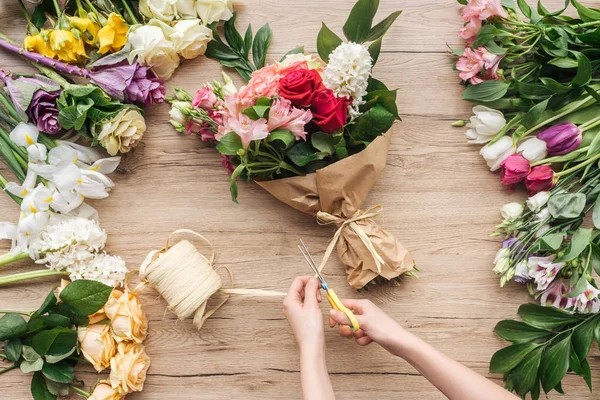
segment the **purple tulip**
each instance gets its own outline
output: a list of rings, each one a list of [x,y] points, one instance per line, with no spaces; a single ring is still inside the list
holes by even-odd
[[[549,128],[537,135],[537,138],[543,140],[547,143],[547,151],[549,155],[563,155],[569,153],[578,147],[582,140],[582,133],[578,126],[569,122],[563,122],[565,123],[560,123]]]
[[[59,111],[57,105],[57,100],[61,93],[61,91],[48,92],[40,89],[33,96],[26,113],[27,113],[31,123],[35,124],[40,131],[49,134],[55,134],[61,131],[61,127],[58,122]]]

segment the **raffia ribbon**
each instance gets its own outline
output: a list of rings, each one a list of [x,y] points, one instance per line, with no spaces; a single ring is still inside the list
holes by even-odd
[[[317,220],[320,225],[336,224],[338,228],[328,246],[319,267],[319,271],[322,271],[331,255],[336,245],[342,236],[341,235],[344,229],[350,229],[358,236],[373,258],[377,268],[378,273],[381,274],[381,267],[385,264],[385,260],[379,255],[369,237],[357,222],[359,221],[372,219],[380,215],[383,209],[382,205],[377,205],[369,208],[365,211],[357,210],[351,217],[347,218],[339,217],[323,211],[319,211],[316,215]]]
[[[214,268],[215,254],[214,250],[208,239],[196,232],[186,229],[180,229],[170,235],[164,248],[150,252],[141,266],[139,272],[143,285],[152,286],[167,301],[168,307],[180,319],[185,319],[194,315],[193,322],[195,327],[199,330],[207,319],[228,301],[230,295],[235,295],[265,297],[274,297],[285,296],[284,292],[250,289],[223,288],[223,283],[220,276]],[[210,257],[204,256],[190,240],[200,240],[207,244],[211,252]],[[223,267],[227,270],[233,286],[233,275],[229,268]],[[179,235],[183,238],[175,242],[173,238]]]

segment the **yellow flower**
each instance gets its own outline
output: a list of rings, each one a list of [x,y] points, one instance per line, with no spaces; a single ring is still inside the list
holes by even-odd
[[[111,322],[112,333],[117,342],[130,341],[141,343],[147,337],[148,323],[147,318],[138,297],[133,293],[128,291],[122,292],[114,289],[104,308],[104,312]]]
[[[50,47],[48,42],[44,38],[41,34],[34,35],[25,37],[23,46],[26,50],[35,52],[51,58],[55,58],[56,54]]]
[[[116,52],[122,49],[127,41],[127,35],[129,28],[128,26],[122,17],[112,12],[108,18],[106,25],[100,29],[98,33],[99,45],[99,53],[104,54],[108,52]]]
[[[86,43],[91,45],[95,45],[97,40],[97,36],[100,29],[100,26],[89,18],[73,17],[68,17],[71,27],[81,31],[83,35],[83,39]]]
[[[112,388],[124,393],[134,392],[143,390],[144,383],[146,379],[146,375],[151,362],[142,344],[121,342],[118,346],[118,350],[116,354],[110,361],[111,370],[110,377],[110,381]]]
[[[120,400],[125,396],[120,392],[120,388],[114,389],[113,388],[108,380],[99,381],[88,400]]]
[[[50,48],[55,52],[59,60],[67,62],[75,62],[80,61],[81,58],[87,58],[83,41],[81,38],[76,38],[74,34],[70,31],[64,30],[51,30],[49,36]]]
[[[102,371],[110,365],[110,361],[117,351],[117,344],[111,333],[111,329],[109,325],[97,324],[99,325],[91,325],[83,327],[78,327],[77,332],[81,352],[85,359],[89,361],[98,372]]]

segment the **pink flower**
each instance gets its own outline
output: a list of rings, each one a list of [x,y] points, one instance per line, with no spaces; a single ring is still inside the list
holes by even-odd
[[[269,131],[267,127],[267,119],[261,118],[255,121],[243,114],[239,114],[237,118],[230,118],[228,123],[232,131],[239,135],[241,139],[243,147],[247,148],[253,140],[262,140],[269,136]]]
[[[187,121],[184,126],[186,134],[189,135],[191,135],[195,133],[199,133],[202,129],[202,126],[192,121]]]
[[[310,110],[304,110],[293,107],[292,106],[290,101],[281,97],[280,99],[274,101],[270,109],[268,123],[268,129],[271,132],[277,129],[286,129],[291,131],[298,140],[301,139],[306,140],[307,131],[305,131],[305,127],[312,118],[312,114]]]
[[[217,101],[217,97],[209,85],[205,85],[199,90],[198,90],[192,102],[193,108],[199,108],[203,109],[207,111],[212,109]]]
[[[223,168],[225,168],[229,174],[229,175],[233,174],[236,168],[236,165],[231,161],[232,157],[232,156],[221,155],[221,161]]]
[[[542,294],[540,298],[540,303],[545,306],[553,306],[570,311],[584,313],[597,313],[600,309],[600,299],[598,298],[600,291],[588,283],[585,291],[580,295],[573,297],[566,297],[566,294],[570,293],[573,289],[571,285],[574,283],[569,280],[558,279],[551,284]]]
[[[461,30],[459,36],[464,39],[470,41],[474,40],[482,26],[482,21],[476,18],[472,18]]]
[[[484,62],[482,58],[481,53],[470,48],[465,48],[463,55],[459,59],[455,67],[460,71],[459,76],[463,81],[471,81],[472,84],[480,83],[481,79],[476,76],[483,70]]]
[[[551,263],[555,259],[552,257],[529,257],[528,262],[530,272],[529,274],[537,284],[537,291],[545,291],[557,276],[560,271],[565,265],[565,263]]]
[[[497,75],[497,71],[499,67],[500,61],[502,60],[502,56],[494,54],[490,52],[484,47],[480,47],[477,51],[481,53],[481,57],[484,61],[485,75],[487,79],[498,80],[499,76]]]
[[[222,125],[223,121],[223,117],[221,112],[217,110],[213,109],[207,111],[208,115],[213,121],[219,125]]]
[[[492,17],[496,16],[506,18],[508,15],[504,9],[501,4],[501,0],[471,0],[468,4],[463,10],[463,17],[464,21],[469,21],[473,19],[477,19],[484,21]]]

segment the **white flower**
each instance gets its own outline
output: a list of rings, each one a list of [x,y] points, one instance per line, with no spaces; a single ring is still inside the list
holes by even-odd
[[[343,43],[334,50],[330,55],[329,61],[323,74],[323,82],[326,87],[332,90],[337,97],[343,97],[352,98],[353,101],[350,112],[351,118],[359,116],[358,107],[364,103],[363,98],[367,93],[368,81],[371,75],[372,63],[372,59],[366,47],[357,43],[349,42]]]
[[[131,29],[127,39],[131,43],[132,49],[128,56],[128,60],[131,64],[136,57],[140,64],[146,66],[150,66],[154,72],[158,77],[166,80],[170,78],[180,62],[179,57],[172,42],[166,38],[162,28],[154,25],[144,25],[135,29]]]
[[[28,123],[20,122],[11,132],[9,136],[12,141],[18,145],[24,147],[28,147],[36,143],[39,135],[39,132],[36,126]]]
[[[598,297],[600,295],[600,291],[594,287],[589,283],[587,283],[587,287],[585,291],[575,298],[575,304],[574,306],[575,310],[581,313],[597,313],[600,309],[600,301]]]
[[[506,222],[513,222],[521,217],[522,213],[523,215],[524,208],[523,204],[514,202],[503,205],[501,209],[501,214]]]
[[[207,25],[220,20],[229,20],[233,14],[233,9],[232,0],[196,0],[196,9],[197,15],[205,25]]]
[[[536,239],[545,235],[550,229],[551,228],[549,224],[546,224],[539,228],[539,230],[535,233],[535,237]]]
[[[177,16],[181,18],[196,18],[196,0],[176,0],[175,6],[176,8]]]
[[[176,5],[177,0],[140,0],[139,5],[139,10],[142,15],[149,19],[154,18],[158,19],[165,22],[169,22],[173,20],[175,16],[176,12]]]
[[[174,31],[169,38],[173,43],[178,54],[185,59],[192,59],[204,54],[207,48],[207,44],[213,39],[213,35],[212,30],[202,25],[200,20],[195,19],[193,20],[182,20],[177,22],[174,27]]]
[[[466,126],[469,128],[466,135],[470,143],[487,143],[506,126],[506,121],[502,112],[480,105],[474,107],[472,110],[475,115],[470,118],[470,123]]]
[[[519,283],[524,283],[527,281],[532,279],[529,273],[529,267],[527,261],[520,261],[515,268],[514,275],[514,280]]]
[[[146,126],[144,118],[138,110],[134,108],[126,108],[110,120],[106,121],[100,125],[100,131],[97,136],[99,143],[112,155],[119,153],[127,153],[139,143],[143,135],[146,130]]]
[[[540,291],[546,290],[550,284],[557,276],[560,271],[565,265],[565,263],[551,263],[554,259],[553,255],[548,257],[529,257],[528,261],[529,271],[529,275],[533,278],[537,285],[537,290]]]
[[[92,258],[85,260],[85,262],[75,264],[67,268],[67,272],[69,272],[71,281],[81,279],[98,281],[107,285],[115,287],[121,285],[125,278],[128,271],[125,263],[119,256],[111,256],[105,253],[94,254]]]
[[[545,208],[541,210],[535,215],[535,220],[536,222],[540,222],[544,221],[550,217],[550,213],[548,209],[549,208]]]
[[[539,192],[533,196],[528,198],[526,202],[527,206],[531,211],[536,212],[540,210],[541,210],[541,208],[545,206],[549,199],[550,195],[550,193],[546,191],[541,191],[543,192]]]
[[[307,62],[309,69],[320,70],[326,67],[326,63],[318,57],[313,54],[295,53],[297,54],[292,54],[287,56],[279,65],[284,66],[288,66],[295,63],[305,61]]]
[[[516,147],[514,146],[512,138],[507,136],[504,136],[494,143],[484,146],[480,151],[480,153],[487,163],[491,171],[495,171],[499,169],[501,164],[505,160],[510,156],[515,153]]]
[[[533,137],[524,141],[517,149],[517,152],[522,154],[524,158],[531,162],[539,161],[545,159],[547,155],[547,145],[545,141]]]
[[[238,92],[238,90],[230,77],[224,72],[222,72],[223,83],[216,80],[213,81],[213,91],[217,94],[224,98],[228,96],[232,95]]]

